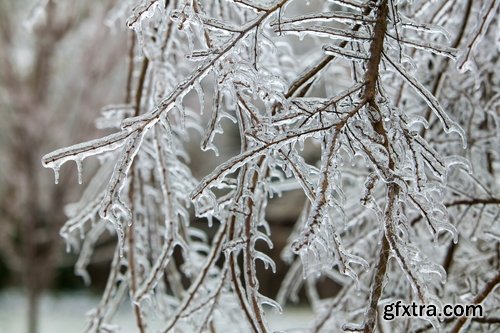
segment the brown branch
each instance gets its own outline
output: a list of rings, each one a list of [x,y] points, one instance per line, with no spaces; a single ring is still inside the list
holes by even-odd
[[[385,36],[387,29],[387,21],[388,9],[387,0],[381,0],[377,10],[377,19],[374,27],[373,38],[370,47],[370,58],[367,64],[367,69],[364,78],[366,84],[365,91],[365,99],[371,104],[373,104],[376,93],[376,88],[379,72],[379,67],[382,55]]]
[[[467,26],[470,17],[470,13],[472,8],[472,0],[468,0],[466,8],[464,12],[463,20],[458,33],[452,46],[453,48],[457,48],[461,44],[462,40],[465,36],[465,30]],[[446,77],[446,70],[442,69],[444,70],[440,71],[432,89],[432,94],[437,97]],[[425,119],[429,121],[432,114],[431,108],[427,108],[425,116],[424,115]],[[423,128],[421,132],[420,136],[425,137],[425,133],[430,129],[431,129],[434,123],[429,125],[429,129]],[[447,58],[443,67],[446,68],[448,67],[450,61],[451,60]]]
[[[392,226],[392,213],[398,192],[398,188],[393,184],[389,184],[387,197],[389,201],[386,206],[385,219],[386,228],[383,237],[377,266],[373,277],[369,299],[369,305],[363,326],[363,333],[370,333],[374,331],[377,318],[377,309],[379,300],[382,294],[387,265],[391,247],[394,248],[389,242],[388,235],[392,229],[386,226]],[[365,83],[364,98],[376,111],[380,112],[375,101],[377,83],[379,72],[379,68],[384,45],[385,34],[387,30],[387,23],[388,7],[387,0],[381,0],[377,9],[377,17],[373,34],[373,39],[370,45],[370,58],[367,64],[367,68],[364,79]],[[389,143],[382,121],[379,120],[372,123],[376,132],[384,137],[384,145],[389,157],[389,168],[394,169],[394,162],[390,156]]]
[[[497,274],[489,281],[484,286],[482,291],[473,298],[472,304],[479,304],[483,302],[487,297],[500,283],[500,271],[497,271]],[[466,317],[460,317],[456,323],[450,331],[450,333],[459,333],[461,329],[467,321],[469,319]]]
[[[132,166],[131,171],[131,181],[129,191],[129,198],[131,207],[132,219],[132,225],[128,229],[127,235],[128,251],[127,255],[128,265],[129,279],[130,277],[129,285],[131,297],[132,300],[137,291],[137,273],[136,269],[135,248],[135,228],[138,221],[134,221],[135,219],[134,189],[134,185],[135,173],[136,171],[134,166]],[[140,333],[145,333],[145,325],[144,321],[139,304],[133,303],[134,314],[136,319],[136,323]]]
[[[138,116],[140,113],[142,97],[142,94],[144,85],[149,63],[149,59],[145,56],[142,65],[141,70],[138,87],[137,87],[135,99],[135,112],[134,116]]]
[[[237,256],[235,253],[231,253],[230,258],[229,257],[230,263],[231,281],[235,292],[237,297],[236,297],[242,309],[251,328],[254,333],[260,333],[254,321],[245,301],[244,293],[242,288],[239,274],[239,270],[237,260]],[[233,214],[231,218],[229,230],[230,238],[231,240],[237,238],[236,234],[235,227],[236,216]]]
[[[377,311],[378,303],[382,293],[385,276],[387,268],[388,261],[390,254],[390,246],[385,233],[382,238],[382,242],[380,250],[378,262],[374,273],[373,278],[371,285],[371,289],[369,303],[369,307],[365,317],[366,319],[364,324],[363,331],[365,333],[374,332],[375,326],[377,319]]]
[[[128,59],[128,70],[126,84],[125,98],[125,102],[126,104],[130,103],[132,98],[131,94],[132,88],[132,81],[134,69],[134,60],[135,42],[135,38],[131,33],[129,50]]]
[[[127,255],[129,278],[130,278],[129,285],[132,303],[138,288],[135,253],[135,229],[137,221],[135,221],[135,208],[134,195],[135,191],[134,187],[136,172],[136,164],[134,160],[130,169],[130,182],[128,195],[131,208],[131,215],[132,221],[127,233],[128,257]],[[135,112],[134,116],[139,116],[141,108],[140,107],[142,99],[142,92],[146,77],[149,61],[146,57],[144,57],[135,98]],[[146,327],[139,304],[133,303],[134,314],[136,319],[136,323],[140,333],[145,333],[145,327]],[[132,44],[130,53],[133,54],[133,44]],[[133,58],[131,58],[129,62],[133,63]],[[132,66],[129,70],[133,70]]]
[[[290,85],[287,91],[284,96],[288,98],[294,95],[296,91],[302,87],[312,78],[325,68],[326,68],[329,63],[333,61],[336,57],[332,55],[328,55],[321,58],[319,62],[310,68],[307,69],[299,75],[297,79]],[[372,10],[372,7],[367,6],[363,14],[365,16],[369,15]],[[357,32],[363,26],[360,24],[356,24],[352,29],[352,31]],[[339,48],[343,48],[347,46],[349,42],[345,40],[339,44]]]
[[[253,310],[253,312],[259,326],[261,332],[266,332],[268,331],[262,315],[262,311],[256,292],[257,294],[258,285],[257,285],[254,267],[254,259],[251,239],[252,235],[252,218],[254,213],[253,210],[255,204],[251,196],[247,200],[246,206],[249,208],[249,214],[246,216],[244,233],[247,244],[246,244],[244,260],[245,262],[245,281],[247,285],[247,293],[250,299]],[[257,183],[259,180],[259,174],[255,171],[248,176],[252,178],[251,186],[248,190],[253,194],[257,187]],[[262,155],[257,163],[259,166],[263,164],[265,159]]]
[[[239,276],[236,273],[237,254],[231,253],[231,266],[233,278],[233,284],[241,306],[254,332],[268,332],[262,314],[262,310],[257,295],[257,285],[255,273],[253,268],[254,262],[253,252],[251,239],[252,233],[252,220],[254,203],[251,194],[246,201],[245,205],[250,209],[245,219],[244,234],[246,243],[244,257],[244,271],[246,295],[251,304],[247,303],[244,298],[244,293],[240,284]],[[244,178],[251,178],[250,186],[246,186],[248,193],[253,194],[257,188],[257,183],[259,180],[259,174],[254,170],[252,174],[246,164],[242,168],[240,175],[238,177],[246,184],[250,183]],[[234,241],[237,237],[235,228],[236,220],[236,215],[233,213],[231,217],[231,228],[230,239]],[[238,108],[238,119],[242,131],[245,131],[245,120],[241,108]],[[234,203],[238,204],[246,191],[241,187],[235,195]],[[248,142],[245,136],[242,136],[241,150],[245,152],[248,148]],[[259,167],[263,165],[265,159],[262,155],[256,163]],[[247,306],[251,306],[250,310]]]
[[[454,254],[456,253],[456,248],[457,250],[458,245],[451,241],[449,246],[443,263],[443,267],[446,272],[449,273],[450,270],[453,263]]]
[[[183,312],[186,310],[193,300],[196,293],[202,285],[210,270],[217,260],[223,243],[225,239],[225,233],[227,229],[227,224],[223,224],[225,225],[220,226],[218,231],[213,241],[211,251],[208,258],[196,279],[194,283],[190,286],[186,296],[182,301],[181,305],[176,309],[175,315],[173,315],[165,328],[160,332],[170,332],[175,326],[178,320],[183,317]]]
[[[472,206],[473,205],[499,205],[500,203],[500,198],[474,198],[472,199],[462,199],[454,201],[450,203],[445,204],[446,207],[450,207],[462,205]]]
[[[112,134],[106,137],[112,139],[112,143],[102,139],[93,140],[57,150],[42,157],[42,164],[46,167],[50,167],[57,171],[59,166],[69,160],[76,160],[81,155],[88,156],[96,154],[96,148],[101,148],[106,147],[107,151],[116,149],[133,133],[137,133],[146,132],[159,120],[162,113],[166,112],[172,108],[176,100],[185,94],[197,81],[202,79],[206,73],[210,71],[218,61],[222,59],[236,44],[253,31],[254,28],[260,25],[272,14],[286,4],[290,0],[282,0],[271,7],[264,13],[246,25],[240,34],[230,40],[219,49],[216,55],[199,66],[183,80],[177,84],[171,93],[161,101],[149,112],[143,115],[142,119],[133,123],[140,125],[134,126],[130,131],[131,124],[123,124],[122,131]],[[126,151],[124,155],[129,155]]]
[[[479,324],[489,325],[496,324],[496,325],[500,324],[500,317],[473,317],[475,318],[470,318],[470,321]],[[423,333],[435,327],[430,324],[426,325],[411,332],[414,333]],[[445,318],[443,321],[444,324],[448,324],[452,322],[456,318]]]
[[[447,207],[464,206],[470,207],[476,205],[499,205],[500,203],[500,198],[497,198],[494,197],[490,198],[479,198],[463,199],[459,199],[455,201],[448,203],[443,204]],[[419,215],[410,222],[410,225],[414,225],[422,219],[422,215]]]
[[[158,2],[158,0],[153,0],[144,8],[140,10],[136,13],[134,15],[127,23],[128,27],[132,27],[135,23],[139,21],[141,16],[147,12],[150,8]]]
[[[463,69],[468,61],[471,57],[473,51],[477,45],[477,44],[481,39],[488,27],[490,23],[490,17],[494,17],[496,10],[497,0],[492,0],[488,8],[484,8],[485,10],[480,19],[480,25],[478,26],[472,39],[468,41],[466,47],[467,51],[458,67],[461,71]]]

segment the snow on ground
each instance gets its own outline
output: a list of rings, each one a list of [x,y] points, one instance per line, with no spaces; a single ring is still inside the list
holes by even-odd
[[[41,302],[39,326],[39,333],[77,333],[82,331],[85,326],[86,320],[85,314],[99,303],[99,298],[95,295],[80,292],[76,293],[58,293],[43,296]],[[21,292],[17,290],[0,291],[0,333],[26,333],[27,329],[26,313],[27,305],[26,300]],[[298,308],[290,308],[282,315],[272,312],[269,318],[272,331],[301,332],[308,326],[312,318],[312,314],[306,309]],[[121,333],[136,333],[134,317],[124,308],[117,313],[114,323],[121,326]],[[158,325],[152,325],[153,328]]]

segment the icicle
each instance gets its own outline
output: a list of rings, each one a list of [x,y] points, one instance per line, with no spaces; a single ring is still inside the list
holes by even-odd
[[[61,236],[64,238],[65,242],[65,249],[66,253],[70,253],[71,251],[71,243],[69,239],[70,236],[66,234]]]
[[[179,112],[180,118],[180,127],[183,132],[186,130],[186,114],[183,103],[182,98],[183,100],[183,96],[178,96],[175,101],[175,105]]]
[[[55,184],[58,184],[59,182],[59,178],[60,174],[59,173],[60,169],[60,165],[59,164],[55,164],[52,166],[53,172],[54,170]]]
[[[204,111],[204,103],[205,105],[204,98],[204,94],[203,89],[200,82],[196,81],[194,85],[194,88],[197,94],[199,99],[200,109],[200,115],[203,115]]]
[[[428,105],[441,122],[446,133],[456,132],[460,137],[462,141],[464,150],[467,148],[467,141],[465,132],[462,127],[450,118],[448,114],[444,111],[437,98],[425,88],[425,86],[413,76],[402,66],[388,56],[383,56],[391,65],[395,70],[415,91]]]
[[[82,181],[82,160],[78,158],[75,158],[75,162],[77,167],[78,179],[78,184],[80,184],[80,186],[83,182]]]
[[[283,312],[283,310],[280,304],[274,300],[259,293],[258,295],[260,303],[260,304],[264,305],[265,304],[270,306],[274,308],[280,314],[284,313]]]
[[[255,257],[254,261],[259,260],[263,263],[266,270],[270,267],[273,273],[276,273],[276,265],[274,261],[267,255],[259,251],[255,251]]]

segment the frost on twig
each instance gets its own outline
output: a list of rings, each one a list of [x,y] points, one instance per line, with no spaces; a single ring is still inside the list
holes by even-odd
[[[74,161],[79,169],[83,160],[94,155],[102,159],[101,167],[79,203],[68,208],[69,220],[60,232],[73,248],[82,250],[75,270],[88,281],[86,269],[101,233],[114,230],[119,238],[103,300],[90,316],[88,332],[107,329],[113,313],[129,294],[139,330],[146,333],[152,313],[161,318],[161,331],[219,332],[243,317],[235,331],[271,332],[266,316],[269,305],[280,311],[288,300],[296,301],[303,287],[317,315],[311,332],[347,329],[370,332],[381,329],[397,332],[425,329],[427,321],[380,323],[380,306],[393,300],[438,304],[452,302],[456,293],[470,293],[474,289],[459,271],[481,279],[486,268],[498,265],[493,256],[498,233],[498,192],[495,188],[498,169],[498,92],[493,83],[498,81],[498,72],[489,63],[498,62],[498,56],[483,56],[476,48],[480,40],[491,46],[497,40],[493,28],[499,2],[485,1],[476,24],[467,23],[474,8],[471,0],[458,1],[331,0],[308,5],[298,0],[260,1],[238,0],[176,1],[130,1],[111,9],[109,16],[125,20],[138,42],[130,46],[126,101],[104,108],[96,126],[117,131],[104,137],[57,150],[42,157],[43,165],[57,172],[65,162]],[[277,244],[268,210],[275,197],[292,190],[302,193],[305,204],[288,238],[282,260],[291,265],[277,296],[278,303],[264,293],[258,267],[278,272],[277,259],[265,252]],[[199,159],[189,141],[202,151],[221,157],[212,171],[198,169]],[[478,81],[457,73],[450,64],[458,58],[458,67],[464,67],[476,55]],[[331,298],[321,297],[318,280],[333,281],[341,290]],[[484,259],[470,267],[463,264],[476,255]],[[228,156],[229,143],[235,141],[240,151]],[[448,325],[426,317],[432,326]],[[462,237],[471,237],[467,246],[460,245]],[[308,155],[311,146],[318,154]],[[193,170],[203,175],[196,180]]]

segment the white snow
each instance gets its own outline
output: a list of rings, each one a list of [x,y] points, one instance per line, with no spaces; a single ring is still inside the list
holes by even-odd
[[[38,328],[40,333],[65,333],[80,332],[85,328],[86,320],[86,313],[98,304],[99,300],[98,296],[87,292],[66,292],[46,294],[41,297]],[[27,333],[27,301],[21,291],[12,289],[0,291],[0,332],[17,333]],[[271,331],[304,332],[313,318],[312,314],[307,308],[287,308],[284,314],[280,315],[275,311],[270,310],[269,317]],[[129,309],[121,308],[116,315],[113,323],[121,326],[120,333],[137,333],[134,317],[130,315]],[[159,323],[151,323],[149,332],[156,332],[155,328],[160,327]]]

